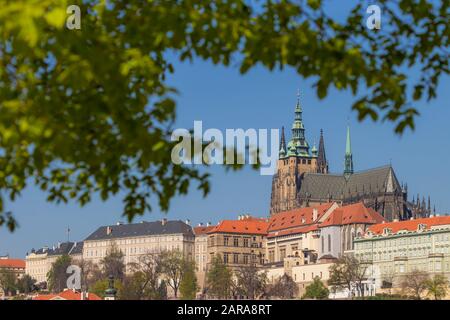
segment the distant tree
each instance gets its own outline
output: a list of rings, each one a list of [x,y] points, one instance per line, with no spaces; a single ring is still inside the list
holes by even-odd
[[[101,268],[102,268],[103,276],[106,279],[111,275],[116,279],[120,281],[124,279],[126,268],[124,260],[124,255],[116,245],[114,242],[109,249],[105,257],[102,258],[100,262]]]
[[[160,300],[166,300],[167,298],[167,286],[165,280],[162,280],[158,288],[158,296]]]
[[[333,287],[333,290],[347,289],[351,298],[353,298],[354,292],[354,286],[359,291],[361,296],[364,296],[364,292],[363,281],[367,278],[366,275],[367,265],[359,262],[360,261],[351,255],[344,255],[337,260],[329,269],[330,275],[328,281],[328,285]]]
[[[383,275],[381,286],[382,289],[387,289],[389,295],[392,294],[392,288],[394,287],[395,273],[393,272],[388,272]]]
[[[279,277],[273,285],[269,289],[267,293],[268,297],[275,297],[283,299],[291,299],[295,298],[298,294],[299,289],[297,283],[293,280],[291,276],[290,276],[285,273],[283,276]]]
[[[31,277],[30,275],[26,274],[17,280],[17,286],[18,290],[22,293],[27,294],[35,290],[36,288],[35,283],[36,285],[36,280]]]
[[[129,264],[130,271],[135,275],[134,280],[135,290],[137,291],[136,295],[141,299],[164,299],[164,296],[161,296],[159,289],[160,284],[163,273],[163,263],[161,254],[157,253],[147,253],[138,257],[138,261]]]
[[[53,292],[60,292],[64,290],[67,286],[67,280],[70,275],[67,273],[67,269],[72,263],[72,258],[68,255],[65,254],[57,258],[55,262],[53,262],[51,267],[47,274],[47,279],[48,289]]]
[[[143,283],[145,282],[144,275],[142,272],[136,272],[129,275],[126,275],[122,281],[122,288],[118,296],[120,300],[143,300],[147,298],[145,294],[145,289],[142,288]]]
[[[102,298],[104,298],[106,289],[109,287],[109,283],[108,279],[104,279],[98,280],[89,287],[89,292],[97,295]],[[117,291],[117,295],[119,299],[122,293],[123,287],[123,285],[121,281],[115,279],[114,282],[114,286]]]
[[[428,292],[427,294],[428,296],[432,296],[435,300],[440,300],[446,297],[448,289],[449,282],[446,276],[441,274],[436,274],[438,275],[434,275],[434,277],[430,278],[425,281],[425,285]]]
[[[233,284],[232,276],[232,272],[224,263],[220,255],[217,255],[212,258],[211,264],[206,276],[207,280],[207,295],[223,299],[229,298],[231,293],[231,288]]]
[[[254,264],[249,266],[244,266],[240,267],[236,270],[235,275],[237,281],[237,285],[239,294],[247,297],[250,299],[254,299],[259,297],[265,293],[267,284],[267,272],[261,272]]]
[[[180,285],[183,276],[188,264],[190,263],[186,258],[181,251],[177,250],[170,251],[165,251],[161,253],[161,257],[162,271],[164,276],[166,280],[166,284],[172,288],[175,298],[177,298]]]
[[[429,280],[429,275],[427,272],[416,269],[401,277],[400,286],[404,294],[412,297],[417,300],[421,300],[424,293],[427,289],[427,284]]]
[[[98,280],[103,279],[103,275],[101,275],[101,271],[98,265],[89,260],[86,260],[82,258],[73,262],[80,267],[81,271],[81,288],[84,290],[89,291],[89,287]]]
[[[10,271],[0,271],[0,287],[6,295],[13,295],[15,294],[18,287],[17,280],[17,275],[14,273]]]
[[[329,295],[329,291],[319,277],[315,277],[313,283],[307,286],[304,295],[301,297],[304,299],[328,299]]]
[[[180,288],[179,288],[181,296],[182,299],[191,300],[195,299],[198,288],[197,279],[195,271],[195,263],[192,261],[191,263],[187,263],[185,264],[185,268],[180,285]]]

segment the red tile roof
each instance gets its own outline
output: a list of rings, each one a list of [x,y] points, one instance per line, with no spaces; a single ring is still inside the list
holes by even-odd
[[[278,213],[274,215],[270,218],[269,232],[304,226],[308,225],[313,223],[313,210],[317,209],[318,216],[316,220],[322,216],[326,211],[330,209],[333,203],[325,203],[327,204],[317,205],[319,206],[300,208],[288,211]]]
[[[268,237],[269,238],[293,234],[296,234],[305,233],[313,231],[318,230],[318,225],[316,224],[309,224],[311,225],[301,227],[286,229],[288,230],[282,230],[269,232]]]
[[[65,291],[55,294],[39,295],[33,298],[33,300],[81,300],[81,293],[79,292],[75,292],[72,290],[65,290]],[[89,293],[87,298],[83,299],[86,300],[102,300],[100,297],[93,293]]]
[[[266,219],[260,218],[249,217],[239,220],[225,220],[221,221],[218,225],[213,227],[214,228],[207,232],[208,234],[215,233],[237,233],[242,234],[267,235],[269,224]]]
[[[201,235],[206,234],[214,228],[216,227],[214,226],[198,226],[193,228],[194,234],[197,236]]]
[[[412,231],[416,231],[419,224],[424,224],[426,227],[426,229],[431,229],[429,228],[433,226],[446,225],[450,225],[450,216],[438,216],[436,217],[424,218],[394,222],[384,223],[374,225],[368,228],[368,232],[370,231],[375,234],[382,234],[384,229],[387,228],[391,229],[392,233],[396,233],[403,230]]]
[[[335,225],[360,224],[375,224],[383,222],[384,218],[377,212],[371,208],[364,207],[364,203],[361,202],[349,205],[348,205],[335,209],[318,227],[325,227]]]
[[[0,259],[0,268],[16,268],[25,269],[25,261],[21,259]]]

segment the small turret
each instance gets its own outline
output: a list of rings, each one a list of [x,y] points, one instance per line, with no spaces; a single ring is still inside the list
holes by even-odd
[[[353,164],[351,147],[350,130],[349,126],[347,126],[346,148],[345,155],[345,162],[344,175],[348,178],[354,172],[353,168]]]
[[[314,142],[313,146],[311,150],[312,156],[314,157],[318,157],[318,150],[317,150],[315,142]]]
[[[285,140],[284,125],[282,128],[281,138],[280,140],[279,157],[280,159],[284,158],[286,155],[286,145]]]

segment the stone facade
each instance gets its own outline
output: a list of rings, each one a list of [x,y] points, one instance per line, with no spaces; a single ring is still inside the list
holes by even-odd
[[[402,278],[414,270],[424,271],[430,274],[445,274],[450,280],[450,216],[442,216],[373,225],[363,236],[355,239],[355,249],[348,252],[354,254],[357,259],[367,263],[373,267],[373,276],[379,289],[390,283],[397,288]]]
[[[81,259],[83,247],[83,242],[62,242],[64,243],[59,243],[55,246],[51,247],[44,247],[37,250],[33,249],[26,256],[25,262],[26,262],[25,272],[33,278],[39,283],[47,282],[47,274],[50,270],[53,264],[57,259],[59,257],[65,254],[70,255],[73,260],[77,260]]]
[[[243,266],[247,266],[251,265],[262,266],[265,260],[265,250],[264,243],[267,232],[268,223],[266,219],[255,218],[247,216],[242,216],[237,220],[223,220],[214,228],[208,232],[208,266],[216,255],[220,256],[226,265],[227,265],[233,270]]]
[[[195,254],[196,272],[197,282],[199,287],[199,291],[202,292],[205,287],[208,258],[208,232],[212,230],[215,226],[211,226],[209,222],[205,227],[201,224],[193,229],[195,236]]]
[[[195,237],[193,232],[191,226],[181,221],[168,221],[164,219],[160,221],[150,222],[144,222],[132,224],[120,224],[100,227],[96,231],[86,238],[84,242],[83,259],[86,261],[91,261],[96,264],[100,264],[101,260],[106,256],[109,250],[114,246],[124,254],[124,261],[127,266],[127,272],[132,271],[127,264],[138,262],[138,257],[148,253],[156,253],[166,251],[179,250],[189,259],[194,259],[194,247]]]

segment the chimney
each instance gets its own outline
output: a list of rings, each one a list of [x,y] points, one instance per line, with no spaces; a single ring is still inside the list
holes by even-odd
[[[199,227],[203,226],[203,223],[201,221],[198,225]]]
[[[206,226],[208,227],[211,226],[211,222],[207,222]]]
[[[397,219],[393,219],[393,222],[398,222],[400,220]]]
[[[120,221],[119,221],[115,224],[118,226],[122,225],[124,223]]]
[[[315,222],[317,220],[318,216],[318,212],[317,208],[313,208],[313,222]]]
[[[188,219],[186,219],[185,222],[187,225],[190,225],[190,220]]]
[[[162,226],[165,226],[167,223],[167,219],[165,218],[164,217],[161,221]]]
[[[109,225],[106,229],[106,234],[109,235],[112,233],[112,229]]]

